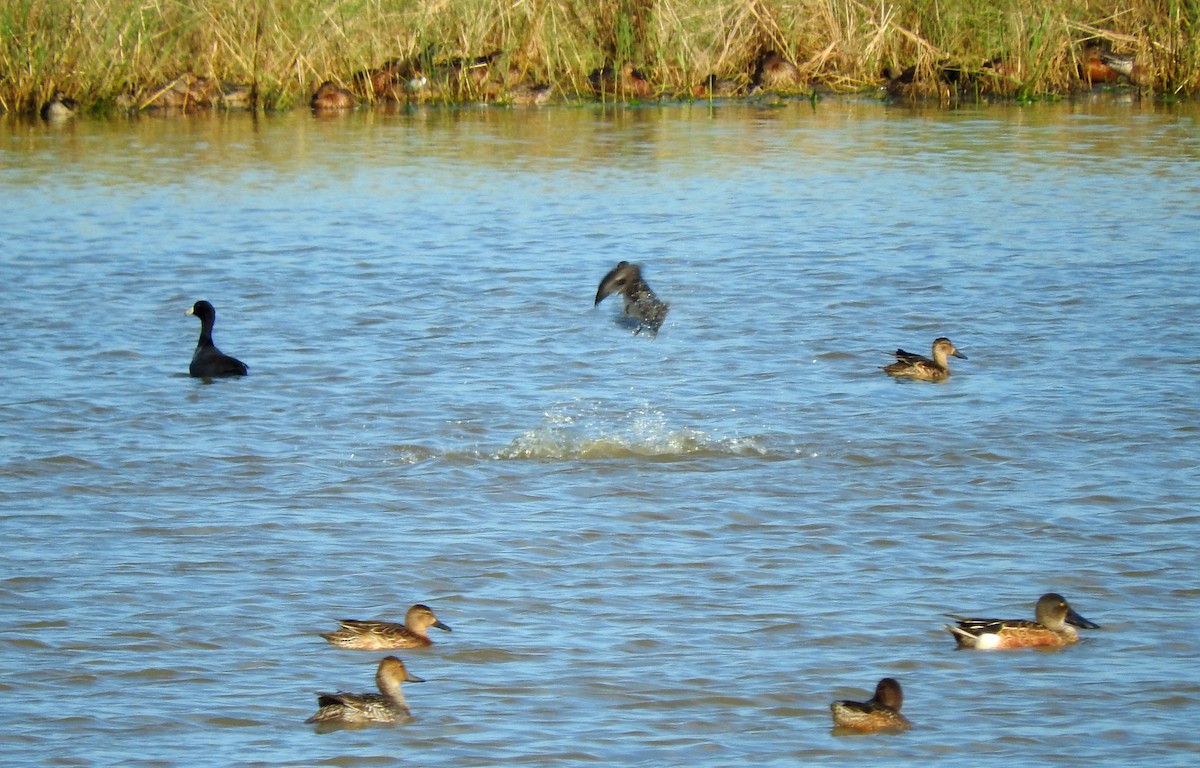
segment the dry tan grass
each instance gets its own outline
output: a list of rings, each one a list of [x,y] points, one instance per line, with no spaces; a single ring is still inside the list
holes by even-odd
[[[89,104],[146,103],[147,96],[182,76],[251,85],[260,108],[283,108],[302,103],[326,79],[354,87],[354,75],[396,59],[413,59],[427,66],[501,50],[499,89],[466,81],[456,72],[444,77],[446,99],[502,96],[515,80],[552,83],[561,97],[589,94],[588,74],[605,64],[633,63],[661,94],[684,94],[710,74],[748,82],[761,55],[772,50],[799,68],[798,92],[815,88],[852,91],[885,85],[884,72],[911,72],[911,82],[892,83],[894,92],[942,99],[970,94],[1031,98],[1066,93],[1081,86],[1079,73],[1087,43],[1136,57],[1140,85],[1162,94],[1194,94],[1200,85],[1200,5],[1186,2],[1061,0],[1050,5],[1032,0],[901,0],[892,4],[852,0],[437,0],[431,2],[372,0],[266,0],[251,4],[227,0],[140,0],[9,0],[0,7],[0,108],[30,111],[58,90]],[[946,77],[963,77],[952,86]]]

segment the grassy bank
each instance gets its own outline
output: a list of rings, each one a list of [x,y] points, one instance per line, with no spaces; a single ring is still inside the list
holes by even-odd
[[[559,99],[593,95],[589,74],[607,64],[637,66],[655,95],[687,95],[709,75],[718,75],[733,89],[748,87],[765,52],[776,50],[795,75],[778,89],[854,91],[882,86],[891,72],[894,91],[943,99],[966,92],[1024,98],[1066,93],[1088,83],[1079,74],[1090,53],[1103,50],[1135,57],[1134,79],[1159,94],[1191,95],[1200,90],[1200,0],[1134,0],[1127,2],[1076,0],[900,0],[892,4],[859,0],[435,0],[256,0],[0,0],[0,106],[11,111],[32,110],[58,90],[88,105],[149,106],[197,78],[241,84],[257,106],[272,109],[304,104],[320,82],[333,79],[369,102],[380,96],[355,75],[394,61],[431,73],[443,71],[442,89],[434,98],[468,99],[485,93],[478,79],[463,77],[465,62],[489,52],[501,52],[491,65],[505,72],[485,94],[500,99],[519,82],[552,84]]]

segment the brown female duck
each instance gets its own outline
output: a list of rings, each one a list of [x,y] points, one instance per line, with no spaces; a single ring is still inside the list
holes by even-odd
[[[376,674],[376,684],[380,692],[359,694],[342,692],[332,693],[317,693],[319,709],[305,723],[341,723],[345,724],[386,723],[409,719],[411,714],[401,689],[402,682],[424,682],[424,679],[411,675],[401,660],[394,656],[387,656],[379,664]]]
[[[937,382],[946,380],[950,375],[947,356],[952,356],[966,360],[966,355],[959,352],[949,338],[941,337],[932,342],[932,359],[900,349],[895,350],[897,361],[883,368],[886,373],[895,377]]]
[[[596,295],[594,305],[598,305],[604,298],[613,293],[620,293],[624,298],[624,315],[636,322],[635,335],[646,329],[651,337],[656,336],[667,314],[670,305],[658,299],[641,275],[640,265],[622,261],[601,279]]]
[[[428,606],[416,603],[407,611],[404,624],[380,621],[340,620],[341,629],[321,635],[330,643],[340,648],[358,650],[381,650],[430,646],[433,641],[427,636],[428,627],[436,627],[450,633],[451,628],[439,620]]]
[[[900,711],[903,701],[903,694],[899,683],[894,678],[884,678],[878,682],[874,696],[866,702],[844,701],[836,701],[830,704],[835,728],[861,733],[875,733],[884,731],[908,730],[912,725]]]

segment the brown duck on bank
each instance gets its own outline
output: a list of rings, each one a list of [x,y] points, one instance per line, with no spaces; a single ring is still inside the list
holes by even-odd
[[[359,650],[380,650],[429,646],[432,642],[427,633],[428,628],[435,627],[450,632],[451,628],[439,620],[428,606],[416,603],[407,611],[404,624],[380,621],[340,620],[340,629],[321,635],[331,644],[340,648]]]
[[[595,299],[594,306],[613,293],[620,293],[624,298],[623,314],[636,324],[634,331],[635,335],[645,329],[651,337],[656,336],[667,314],[670,305],[658,299],[641,275],[641,267],[622,260],[600,282]]]
[[[342,111],[352,109],[355,104],[354,95],[349,91],[340,87],[331,81],[324,81],[311,98],[310,106],[314,111],[325,112]]]
[[[832,702],[830,706],[835,728],[860,733],[876,733],[886,731],[908,730],[912,725],[900,711],[903,701],[903,694],[899,683],[894,678],[884,678],[878,682],[874,696],[866,702],[858,702],[845,700]]]
[[[57,90],[51,99],[41,106],[40,115],[43,120],[50,122],[64,120],[75,115],[79,106],[76,100],[65,96]]]
[[[756,65],[755,72],[752,79],[753,86],[766,90],[794,91],[798,89],[801,84],[800,72],[797,66],[774,51],[768,51],[762,55]]]
[[[387,723],[410,719],[411,714],[401,689],[402,682],[426,682],[421,678],[411,675],[401,660],[394,656],[387,656],[379,664],[376,675],[376,685],[380,692],[359,694],[342,692],[332,693],[317,693],[319,709],[305,723],[333,723],[348,724]]]
[[[950,375],[947,356],[952,356],[966,360],[966,355],[959,352],[948,338],[940,337],[932,343],[932,359],[900,349],[895,350],[897,361],[883,368],[886,373],[895,377],[937,382],[946,380]]]
[[[1115,83],[1119,78],[1119,73],[1105,61],[1105,57],[1111,55],[1110,47],[1106,41],[1092,41],[1084,45],[1080,55],[1079,70],[1079,78],[1090,84],[1096,84]]]
[[[589,75],[589,84],[596,94],[602,96],[614,96],[618,98],[630,98],[645,99],[654,96],[654,87],[642,72],[634,67],[632,63],[626,62],[617,70],[611,64],[594,70]]]

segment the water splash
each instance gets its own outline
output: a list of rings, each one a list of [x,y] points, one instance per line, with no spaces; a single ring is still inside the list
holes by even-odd
[[[595,406],[587,414],[576,414],[559,411],[547,414],[542,424],[516,437],[509,445],[497,452],[496,458],[502,460],[525,459],[614,459],[638,457],[649,457],[669,460],[705,456],[739,455],[756,456],[767,455],[767,450],[761,439],[756,437],[715,438],[700,430],[672,425],[666,415],[659,411],[644,409],[620,412]]]

